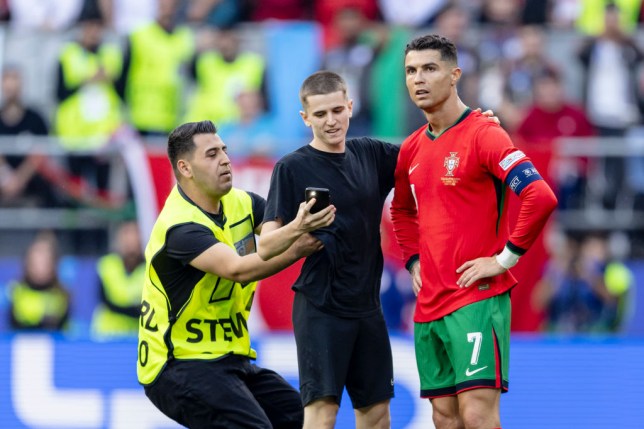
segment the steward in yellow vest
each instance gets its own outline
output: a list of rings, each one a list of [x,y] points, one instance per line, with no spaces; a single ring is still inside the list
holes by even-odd
[[[218,50],[209,50],[198,55],[194,61],[191,72],[197,84],[186,115],[187,120],[194,121],[208,119],[220,125],[238,120],[240,115],[236,99],[239,93],[249,91],[261,91],[264,79],[266,65],[262,56],[252,52],[240,52],[238,37],[234,29],[225,29],[216,33],[215,38]]]
[[[33,329],[54,330],[62,330],[69,318],[69,293],[57,282],[37,286],[27,281],[19,281],[9,284],[11,307],[11,324],[14,329],[29,330]]]
[[[113,83],[120,77],[122,66],[122,53],[116,45],[101,43],[102,31],[102,23],[99,16],[84,16],[81,20],[81,33],[79,41],[71,42],[65,45],[59,58],[58,72],[57,96],[59,103],[55,123],[56,134],[61,138],[60,142],[67,150],[78,150],[93,149],[104,145],[113,133],[121,124],[121,101]]]
[[[167,133],[177,125],[181,108],[181,96],[182,84],[181,67],[192,57],[194,49],[193,35],[187,27],[174,27],[175,9],[167,0],[160,3],[159,15],[156,22],[145,25],[131,33],[128,40],[128,47],[124,61],[123,79],[118,83],[120,88],[124,93],[124,98],[129,110],[129,118],[134,127],[143,134]]]
[[[140,317],[137,373],[148,397],[166,415],[187,427],[207,427],[300,428],[304,420],[299,393],[276,373],[251,363],[257,354],[251,347],[247,323],[257,281],[269,276],[321,248],[322,244],[307,233],[289,248],[266,262],[256,254],[255,234],[259,232],[266,200],[256,194],[233,188],[231,167],[225,145],[211,121],[184,124],[171,132],[168,141],[168,153],[178,184],[171,192],[154,226],[145,252],[146,270]],[[310,203],[302,208],[293,228],[309,231],[331,223],[334,216],[310,215]]]
[[[132,336],[138,334],[138,324],[141,305],[141,299],[145,274],[145,266],[138,225],[136,222],[125,222],[119,226],[116,236],[115,245],[116,251],[99,258],[97,265],[97,271],[100,282],[100,302],[93,314],[92,327],[92,334],[101,339],[112,337]]]
[[[24,275],[22,279],[13,282],[9,285],[10,321],[12,328],[22,330],[48,330],[57,331],[65,328],[69,318],[70,310],[70,297],[68,292],[58,279],[57,272],[56,242],[53,235],[46,233],[38,235],[27,251],[24,261]]]

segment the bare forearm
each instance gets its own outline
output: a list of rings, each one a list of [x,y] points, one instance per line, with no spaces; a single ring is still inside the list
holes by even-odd
[[[292,224],[288,224],[280,228],[266,232],[263,230],[259,238],[258,255],[265,261],[271,260],[286,251],[303,233],[302,231],[298,231]]]
[[[299,259],[294,252],[286,251],[268,260],[263,260],[257,253],[245,256],[241,258],[239,266],[231,276],[231,279],[243,283],[260,280],[275,274],[294,263]]]

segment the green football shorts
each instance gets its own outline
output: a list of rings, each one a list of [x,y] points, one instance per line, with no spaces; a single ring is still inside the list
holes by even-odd
[[[509,291],[500,295],[468,305],[438,320],[424,323],[415,323],[414,332],[416,358],[421,384],[421,397],[432,398],[455,395],[467,390],[479,388],[494,388],[506,392],[508,387],[509,352],[511,308]]]

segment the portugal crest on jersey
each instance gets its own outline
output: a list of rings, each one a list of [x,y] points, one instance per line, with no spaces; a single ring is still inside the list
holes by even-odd
[[[449,157],[445,157],[444,163],[444,167],[447,169],[446,176],[453,177],[454,175],[454,170],[458,167],[460,158],[457,156],[457,152],[450,152],[450,156]]]

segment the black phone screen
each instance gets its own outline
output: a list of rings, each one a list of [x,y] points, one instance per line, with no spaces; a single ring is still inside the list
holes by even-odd
[[[311,209],[311,213],[316,213],[322,210],[330,205],[330,193],[328,188],[322,188],[308,187],[305,191],[305,201],[308,202],[313,198],[317,199],[315,203]]]

